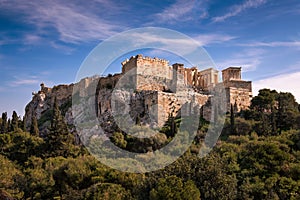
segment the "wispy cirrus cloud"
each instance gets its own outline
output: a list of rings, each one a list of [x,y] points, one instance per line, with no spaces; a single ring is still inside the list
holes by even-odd
[[[91,10],[96,7],[100,9],[117,8],[117,6],[113,6],[111,2],[107,0],[102,0],[92,1],[85,5],[95,5],[94,8],[90,6],[88,7],[82,4],[77,4],[76,1],[60,1],[56,0],[50,1],[25,1],[21,3],[15,0],[2,0],[1,5],[2,9],[11,10],[9,11],[21,14],[25,23],[33,25],[37,30],[38,35],[34,37],[29,37],[29,40],[36,41],[40,35],[49,35],[52,29],[59,34],[59,40],[69,43],[73,43],[86,42],[94,40],[101,40],[111,36],[124,27],[120,24],[112,23],[109,19],[105,19],[105,15],[100,16]]]
[[[234,66],[242,67],[242,70],[245,72],[250,71],[254,71],[261,63],[263,59],[263,54],[264,56],[265,51],[261,49],[257,49],[255,48],[253,49],[248,49],[236,54],[225,60],[221,60],[216,62],[217,66],[218,66],[222,69],[227,67]]]
[[[200,45],[205,46],[212,44],[215,44],[227,42],[233,40],[237,38],[238,37],[224,34],[218,34],[212,33],[210,34],[201,34],[197,36],[193,37]]]
[[[238,15],[248,9],[255,8],[256,8],[268,2],[266,1],[268,0],[246,0],[244,3],[236,5],[234,5],[229,8],[229,12],[221,16],[219,16],[212,18],[212,21],[215,22],[221,22],[226,20],[227,19],[235,16]]]
[[[153,15],[154,20],[151,24],[157,24],[157,23],[161,24],[164,23],[173,24],[177,22],[182,22],[192,20],[202,19],[207,18],[209,14],[208,13],[207,8],[208,10],[208,0],[199,1],[195,0],[188,0],[190,1],[182,0],[177,0],[176,2],[163,9],[162,11]]]
[[[300,47],[300,41],[273,41],[271,42],[254,42],[238,44],[238,46],[256,47]]]
[[[155,18],[159,19],[161,23],[162,22],[173,22],[179,20],[183,20],[183,17],[193,9],[195,2],[195,0],[188,1],[184,0],[177,0],[175,3],[166,8],[160,13],[155,14]]]
[[[145,32],[130,34],[128,36],[126,32],[122,35],[127,38],[132,38],[132,45],[135,45],[135,43],[138,43],[139,45],[144,44],[148,44],[150,45],[154,43],[160,43],[166,50],[171,49],[178,49],[186,51],[184,52],[189,52],[193,51],[200,46],[206,46],[214,44],[218,44],[222,43],[227,42],[234,39],[236,37],[228,35],[218,34],[201,34],[195,35],[191,38],[182,36],[183,37],[179,37],[171,34],[172,35],[166,34],[159,34],[159,32],[152,33],[149,31],[150,32]]]
[[[9,82],[9,85],[13,87],[15,87],[23,85],[31,85],[38,84],[40,81],[36,79],[23,79],[21,80],[16,80]]]
[[[11,87],[19,87],[26,86],[37,85],[41,83],[42,82],[46,82],[51,84],[52,83],[51,81],[47,81],[45,77],[45,74],[47,74],[47,72],[40,72],[39,75],[23,75],[13,76],[11,81],[8,81],[6,84],[6,86]]]

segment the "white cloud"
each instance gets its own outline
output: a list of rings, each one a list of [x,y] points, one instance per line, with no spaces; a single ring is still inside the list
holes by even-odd
[[[256,66],[260,65],[263,58],[263,53],[264,55],[265,51],[260,49],[248,49],[246,50],[245,50],[240,53],[236,54],[225,60],[221,61],[217,61],[217,66],[223,69],[224,68],[232,66],[238,66],[243,68],[241,69],[245,72],[249,71],[253,71],[258,67]]]
[[[9,82],[9,86],[14,87],[22,86],[27,85],[31,85],[38,84],[40,81],[36,79],[18,79],[20,80],[16,80]]]
[[[53,41],[50,42],[51,47],[56,48],[54,49],[58,49],[60,50],[67,55],[73,54],[72,53],[75,49],[66,45],[63,45]]]
[[[274,41],[272,42],[256,42],[248,43],[238,44],[238,46],[242,46],[255,47],[300,47],[300,41]]]
[[[121,35],[127,40],[132,38],[131,45],[139,45],[137,46],[156,44],[160,43],[162,48],[167,51],[172,49],[173,50],[181,52],[189,53],[202,46],[218,43],[226,42],[235,38],[236,37],[226,35],[216,34],[202,34],[195,36],[192,38],[184,36],[179,33],[177,34],[172,34],[172,32],[167,32],[169,34],[156,32],[146,31],[147,32],[135,33],[131,33],[127,34],[126,32]]]
[[[161,24],[163,23],[174,24],[178,22],[181,22],[193,20],[204,19],[208,17],[209,16],[208,9],[209,0],[200,0],[202,1],[194,0],[188,0],[190,1],[182,0],[177,0],[176,2],[172,4],[168,7],[164,9],[159,13],[154,14],[153,17],[153,22],[149,23],[147,23],[147,25],[152,24]]]
[[[268,88],[283,92],[291,92],[295,97],[298,103],[300,103],[300,71],[292,73],[279,75],[277,76],[271,77],[256,81],[253,82],[253,94],[257,96],[259,89]]]
[[[34,44],[39,44],[42,40],[42,38],[40,36],[31,34],[28,34],[24,36],[24,40],[23,38],[25,44],[33,45]]]
[[[16,75],[12,77],[10,81],[6,82],[6,86],[11,87],[19,87],[31,85],[38,85],[42,82],[46,82],[45,81],[48,83],[47,79],[44,77],[47,75],[49,75],[48,72],[43,71],[38,74],[34,75],[24,75],[26,74],[20,75]]]
[[[214,21],[212,22],[220,22],[224,21],[229,18],[238,15],[244,11],[248,9],[255,8],[256,8],[266,3],[268,1],[266,0],[246,0],[243,4],[235,5],[231,7],[229,12],[221,16],[214,17],[212,20]]]
[[[211,44],[213,44],[227,42],[236,38],[235,36],[226,35],[218,34],[202,34],[195,37],[194,38],[195,40],[199,42],[200,45],[205,46]]]
[[[86,4],[77,5],[75,0],[70,2],[54,0],[52,1],[23,1],[21,4],[19,1],[9,0],[11,1],[3,0],[0,7],[8,9],[12,12],[22,13],[24,17],[24,22],[29,23],[36,27],[37,27],[38,34],[45,35],[49,34],[49,29],[53,29],[59,33],[59,39],[64,42],[73,43],[85,42],[93,40],[101,40],[111,36],[124,27],[121,25],[113,24],[103,16],[96,15],[96,14],[86,7],[86,5],[93,5],[97,2],[97,8],[105,10],[108,7],[112,7],[111,3],[107,0],[103,0],[96,2],[92,1]],[[27,39],[35,41],[39,36],[32,37],[32,36]]]
[[[155,14],[155,18],[160,21],[157,22],[173,22],[179,20],[183,20],[183,16],[184,16],[192,10],[194,6],[195,2],[195,0],[185,1],[187,0],[177,0],[176,2],[165,9],[160,13]]]

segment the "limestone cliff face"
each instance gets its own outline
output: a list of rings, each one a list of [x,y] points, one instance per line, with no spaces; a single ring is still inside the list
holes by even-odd
[[[34,94],[31,102],[26,106],[25,115],[26,126],[29,131],[31,123],[32,115],[36,115],[38,122],[41,135],[46,134],[51,121],[53,103],[56,98],[61,111],[71,131],[75,132],[75,122],[83,123],[83,127],[91,120],[97,121],[97,126],[101,126],[103,130],[109,133],[116,130],[116,122],[115,118],[119,116],[123,120],[122,124],[131,124],[137,122],[147,125],[161,127],[166,121],[169,116],[184,116],[201,111],[205,119],[210,120],[214,112],[222,110],[229,110],[231,104],[236,105],[237,111],[248,108],[252,97],[251,81],[245,81],[241,79],[241,68],[233,67],[228,68],[222,71],[223,83],[218,83],[218,72],[212,68],[198,72],[195,67],[191,68],[186,68],[181,64],[175,64],[171,67],[167,61],[161,59],[144,57],[139,55],[123,62],[122,73],[118,74],[110,75],[106,77],[93,77],[85,78],[75,84],[54,86],[53,88],[49,88],[42,84],[39,92]],[[214,96],[213,91],[219,91]],[[213,104],[217,108],[212,108]],[[224,87],[225,91],[221,92]]]
[[[73,84],[67,85],[59,85],[52,88],[45,87],[44,84],[41,84],[41,89],[38,93],[34,93],[31,101],[27,105],[25,109],[25,120],[26,126],[29,131],[31,124],[32,115],[36,115],[37,119],[38,119],[39,127],[42,133],[46,131],[47,126],[50,124],[51,118],[51,114],[55,98],[56,98],[62,112],[65,117],[65,121],[69,124],[72,124],[71,113],[71,109],[70,107],[73,88]]]
[[[130,120],[125,124],[134,125],[138,119],[144,125],[156,127],[162,127],[170,115],[176,116],[180,113],[185,114],[181,107],[185,102],[191,102],[193,106],[184,112],[188,112],[193,107],[199,109],[199,106],[203,106],[208,100],[208,96],[196,93],[191,96],[180,95],[180,93],[174,93],[151,90],[142,90],[131,92],[121,89],[114,89],[120,77],[118,74],[114,76],[102,78],[96,77],[82,79],[79,83],[67,85],[59,85],[52,88],[48,88],[41,84],[41,90],[37,93],[33,94],[32,101],[26,106],[25,113],[26,126],[29,131],[33,114],[37,116],[41,136],[46,135],[50,124],[52,115],[52,111],[55,98],[57,99],[58,104],[66,122],[69,126],[71,132],[75,133],[73,114],[76,116],[76,120],[81,120],[80,118],[86,122],[89,120],[97,119],[102,129],[107,133],[112,133],[118,125],[120,129],[121,124],[116,123],[115,117],[122,116],[123,120]]]

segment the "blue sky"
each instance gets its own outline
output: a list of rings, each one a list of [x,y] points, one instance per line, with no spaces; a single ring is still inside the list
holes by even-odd
[[[205,0],[201,1],[189,0],[166,1],[156,0],[141,1],[131,0],[124,1],[118,0],[72,0],[67,1],[53,0],[34,0],[30,1],[14,0],[0,0],[0,99],[0,112],[6,111],[10,114],[15,109],[20,115],[24,114],[24,107],[32,98],[31,92],[39,90],[39,84],[43,82],[50,86],[74,82],[78,70],[82,62],[92,49],[102,41],[120,32],[132,29],[151,26],[168,28],[185,34],[194,39],[205,48],[216,64],[218,69],[223,69],[229,66],[242,66],[244,79],[253,81],[254,94],[260,88],[271,88],[280,91],[291,91],[300,103],[300,28],[299,24],[300,16],[300,0],[281,1],[277,0]]]

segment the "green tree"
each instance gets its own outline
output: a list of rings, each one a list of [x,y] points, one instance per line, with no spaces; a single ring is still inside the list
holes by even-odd
[[[170,176],[166,178],[162,178],[158,180],[157,186],[150,191],[150,200],[200,200],[200,192],[196,186],[195,185],[193,181],[188,181],[184,183],[181,179],[176,176]]]
[[[2,112],[2,116],[1,120],[2,118],[1,127],[1,133],[6,133],[8,130],[7,113],[8,112],[4,112],[3,114]]]
[[[18,124],[19,122],[19,118],[16,112],[17,111],[13,111],[11,123],[11,131],[15,131],[19,128]]]
[[[15,161],[20,164],[23,165],[28,159],[30,157],[34,155],[37,156],[41,156],[41,152],[43,145],[44,147],[44,142],[42,138],[36,137],[29,134],[28,132],[16,131],[17,132],[12,132],[4,134],[1,135],[0,139],[0,143],[4,142],[2,143],[4,144],[0,144],[2,147],[2,153],[7,156],[10,160]]]
[[[26,132],[27,131],[26,122],[26,117],[24,114],[22,121],[21,125],[22,124],[21,128],[22,126],[22,130]]]
[[[171,113],[168,117],[168,119],[165,124],[161,131],[162,132],[168,137],[174,137],[178,130],[178,127],[181,119],[176,119]]]
[[[20,186],[23,179],[23,175],[21,171],[15,166],[13,162],[12,162],[4,156],[0,155],[0,195],[2,195],[7,194],[4,196],[9,197],[13,197],[17,199],[21,199],[23,195]]]
[[[97,184],[89,188],[85,195],[85,199],[90,200],[99,200],[97,199],[106,200],[128,200],[132,199],[130,192],[128,191],[120,185],[119,184],[107,183],[100,183],[102,184]]]
[[[233,106],[231,103],[230,116],[230,120],[231,134],[235,134],[234,135],[236,134],[235,121],[235,115]]]
[[[266,135],[264,136],[275,134],[274,131],[276,128],[276,122],[274,118],[276,114],[277,101],[278,97],[278,93],[276,90],[264,89],[260,89],[258,95],[252,99],[250,108],[253,112],[253,116],[252,114],[253,119],[257,121],[256,125],[254,128],[256,132],[260,135]]]
[[[234,173],[237,167],[234,159],[234,155],[225,154],[223,159],[220,154],[215,152],[211,152],[210,155],[205,157],[199,161],[197,169],[195,171],[194,180],[200,190],[201,195],[204,199],[215,200],[220,199],[225,200],[236,199],[237,191],[237,179]],[[227,157],[230,155],[230,157],[228,159]]]
[[[275,105],[278,94],[276,90],[265,89],[261,89],[260,91],[259,89],[259,94],[256,96],[251,100],[251,104],[250,108],[256,111],[261,112],[270,112],[272,108]]]
[[[59,156],[68,157],[70,154],[72,150],[72,146],[74,143],[74,137],[71,133],[70,135],[67,125],[64,120],[59,109],[58,104],[56,98],[55,99],[53,107],[53,115],[51,123],[50,131],[47,136],[46,141],[47,146],[48,156]]]
[[[280,135],[283,130],[288,130],[296,127],[296,124],[297,116],[299,116],[298,104],[297,103],[295,100],[295,97],[290,93],[288,93],[280,92],[277,99],[278,105],[277,124],[277,125]]]
[[[31,121],[30,133],[35,136],[39,136],[39,131],[37,119],[35,115],[33,113]]]
[[[8,119],[7,124],[7,132],[10,132],[11,130],[11,121],[12,120]]]
[[[127,145],[127,141],[124,139],[124,135],[122,133],[118,132],[114,132],[111,138],[111,139],[113,143],[121,148],[125,149]]]
[[[24,185],[25,183],[24,190],[24,199],[30,198],[31,199],[52,199],[52,193],[54,193],[53,188],[54,184],[54,180],[50,171],[45,169],[43,159],[33,156],[28,159],[24,171],[25,178]]]

